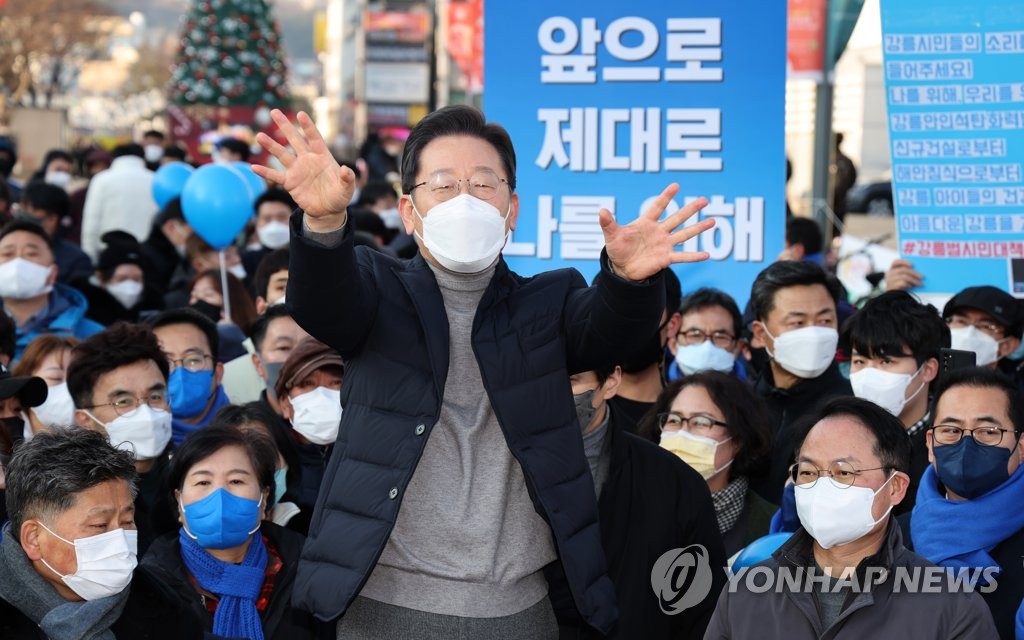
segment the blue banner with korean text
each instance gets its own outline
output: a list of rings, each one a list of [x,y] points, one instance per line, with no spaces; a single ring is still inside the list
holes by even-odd
[[[972,285],[990,284],[1024,298],[1024,16],[1024,4],[1019,0],[882,0],[883,46],[893,179],[893,190],[900,253],[925,275],[923,293],[950,294]]]
[[[725,289],[743,306],[755,275],[776,257],[783,247],[785,216],[784,104],[786,60],[786,3],[751,0],[723,3],[670,2],[647,0],[628,2],[565,0],[558,2],[485,2],[485,114],[508,129],[517,150],[520,211],[517,227],[503,254],[513,270],[527,275],[554,268],[575,267],[590,281],[597,272],[604,238],[597,219],[600,208],[611,209],[620,225],[634,220],[671,181],[682,187],[670,212],[701,195],[711,202],[692,222],[711,217],[717,221],[716,229],[688,242],[686,250],[708,250],[712,259],[701,264],[676,266],[685,293],[704,285]]]

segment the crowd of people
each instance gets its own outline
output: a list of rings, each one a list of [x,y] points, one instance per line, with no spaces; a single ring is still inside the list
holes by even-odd
[[[916,638],[1024,638],[1024,510],[1019,508],[1024,461],[1024,303],[983,282],[955,294],[941,311],[912,295],[923,276],[906,260],[894,264],[877,295],[855,308],[823,258],[820,231],[805,218],[787,220],[786,250],[752,281],[746,309],[725,292],[688,280],[686,263],[708,259],[680,245],[714,226],[710,220],[685,225],[707,202],[665,212],[678,187],[670,184],[638,219],[622,226],[603,210],[601,272],[590,285],[571,269],[522,277],[499,256],[519,213],[515,151],[506,131],[469,107],[445,107],[420,121],[379,180],[363,162],[338,162],[305,114],[293,121],[271,112],[289,147],[260,134],[257,140],[278,163],[253,168],[268,184],[237,244],[219,253],[190,228],[177,198],[158,210],[150,192],[153,170],[163,159],[182,159],[157,131],[108,153],[53,151],[26,185],[9,180],[16,148],[0,143],[0,304],[0,638],[392,638],[849,638],[880,634]],[[786,540],[762,555],[755,570],[811,576],[809,586],[761,589],[733,562],[779,534]],[[974,578],[928,590],[901,588],[901,575],[933,569]],[[248,161],[249,145],[231,139],[218,146],[218,160]],[[694,548],[700,562],[663,568],[666,556]]]

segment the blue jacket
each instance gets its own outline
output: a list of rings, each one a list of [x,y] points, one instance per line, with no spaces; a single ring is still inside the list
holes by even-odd
[[[402,499],[441,408],[449,357],[447,316],[435,276],[421,256],[405,262],[362,247],[354,248],[352,229],[346,227],[340,247],[326,249],[302,236],[300,211],[293,219],[287,303],[296,320],[312,335],[341,352],[347,365],[340,398],[345,409],[337,439],[318,497],[294,589],[294,604],[327,621],[341,616],[368,579],[393,529]],[[620,360],[656,331],[664,305],[664,285],[659,275],[644,283],[631,283],[610,274],[602,256],[602,278],[591,288],[576,270],[558,270],[526,279],[511,272],[502,260],[478,306],[471,339],[484,387],[508,446],[520,464],[536,510],[549,523],[574,604],[587,624],[606,634],[617,621],[614,586],[606,574],[593,480],[584,455],[569,379],[570,373],[592,370]],[[458,532],[438,531],[439,536],[453,536]]]
[[[84,339],[102,330],[103,326],[85,317],[88,307],[85,296],[76,289],[57,282],[49,295],[48,304],[39,315],[29,320],[24,327],[17,327],[15,361],[19,360],[28,344],[41,335],[49,334]]]

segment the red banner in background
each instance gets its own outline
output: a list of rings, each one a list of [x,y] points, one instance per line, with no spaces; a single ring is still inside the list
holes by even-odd
[[[452,1],[448,6],[447,18],[448,22],[448,39],[447,46],[449,54],[459,67],[467,81],[467,90],[471,92],[480,92],[483,88],[483,0]]]
[[[211,153],[216,142],[225,137],[238,138],[249,144],[252,152],[250,162],[263,164],[270,158],[254,140],[260,130],[287,147],[287,141],[272,120],[266,107],[231,107],[192,105],[169,105],[167,110],[172,141],[185,145],[193,162],[200,165],[211,161]],[[285,110],[285,114],[292,120],[291,111]]]
[[[825,46],[826,10],[827,0],[788,0],[787,45],[787,78],[803,78],[817,80],[822,79]]]

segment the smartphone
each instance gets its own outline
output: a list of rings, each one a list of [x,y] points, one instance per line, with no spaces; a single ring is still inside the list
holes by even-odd
[[[956,370],[976,366],[976,355],[973,351],[969,351],[946,348],[942,348],[940,352],[940,368],[939,377],[941,378]]]

